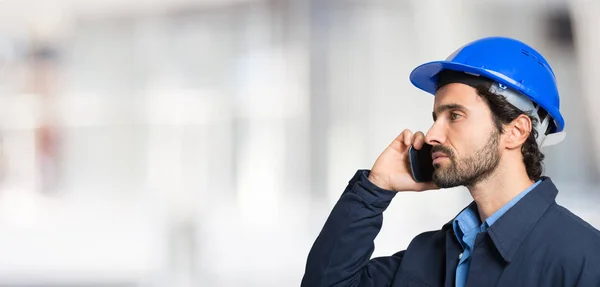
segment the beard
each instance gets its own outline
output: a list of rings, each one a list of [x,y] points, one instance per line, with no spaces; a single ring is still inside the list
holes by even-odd
[[[455,154],[451,149],[441,145],[437,145],[432,148],[432,153],[437,152],[441,152],[447,155],[450,161],[446,167],[439,164],[434,165],[435,169],[432,180],[439,188],[449,188],[459,186],[472,186],[487,178],[498,167],[500,160],[500,156],[498,148],[499,139],[500,135],[498,131],[494,130],[485,146],[471,155],[457,158]]]

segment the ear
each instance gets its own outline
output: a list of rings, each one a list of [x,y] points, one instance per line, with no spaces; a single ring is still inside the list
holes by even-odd
[[[507,148],[511,149],[520,148],[525,142],[529,136],[532,131],[533,126],[531,120],[528,115],[521,114],[505,127],[505,144]]]

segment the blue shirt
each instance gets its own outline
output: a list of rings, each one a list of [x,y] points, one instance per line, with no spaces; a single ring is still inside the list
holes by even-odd
[[[453,227],[455,234],[463,249],[463,253],[461,253],[460,260],[456,270],[456,287],[465,287],[470,264],[470,256],[474,246],[475,239],[478,233],[487,231],[487,229],[507,211],[512,207],[522,198],[526,195],[541,182],[541,179],[515,197],[489,217],[485,222],[481,223],[478,213],[476,204],[474,204],[462,211],[453,221]]]

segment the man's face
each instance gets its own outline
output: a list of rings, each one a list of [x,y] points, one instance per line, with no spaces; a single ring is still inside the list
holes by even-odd
[[[471,186],[481,181],[494,172],[500,161],[499,141],[501,136],[492,119],[491,112],[485,100],[478,95],[476,90],[470,86],[458,83],[453,83],[444,86],[436,92],[433,115],[434,123],[426,135],[426,141],[433,146],[432,151],[433,162],[435,169],[432,181],[441,188],[446,188],[458,186]]]

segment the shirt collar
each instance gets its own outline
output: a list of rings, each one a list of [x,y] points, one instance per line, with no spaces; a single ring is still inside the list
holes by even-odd
[[[501,214],[492,219],[488,232],[494,244],[501,255],[506,262],[510,262],[518,249],[526,237],[544,213],[555,201],[558,191],[556,187],[549,177],[543,176],[540,180],[533,185],[517,199]],[[477,208],[474,201],[459,213],[459,215],[442,227],[442,231],[455,227],[455,220],[469,209],[476,212]]]
[[[480,229],[479,228],[481,224],[478,213],[477,205],[473,202],[465,209],[457,215],[453,221],[453,227],[454,233],[464,250],[466,243],[463,239],[463,236],[471,231],[476,228]]]

